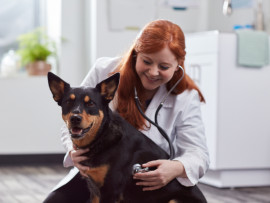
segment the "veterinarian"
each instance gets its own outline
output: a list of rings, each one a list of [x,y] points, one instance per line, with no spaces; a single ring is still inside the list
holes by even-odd
[[[123,57],[109,58],[102,58],[98,59],[85,78],[81,85],[94,87],[98,83],[106,78],[111,74],[117,72],[121,73],[120,83],[116,96],[110,104],[111,109],[116,111],[135,127],[151,139],[162,148],[169,153],[169,144],[159,132],[156,127],[148,123],[139,112],[134,101],[134,85],[136,87],[141,104],[146,116],[154,120],[154,116],[157,108],[164,97],[170,89],[181,77],[183,73],[179,66],[184,67],[185,53],[185,40],[183,32],[179,26],[169,21],[163,20],[158,20],[148,23],[139,34],[128,52]],[[186,73],[184,77],[167,98],[158,116],[158,123],[167,133],[175,151],[175,158],[172,160],[154,160],[143,165],[143,167],[157,167],[156,170],[144,173],[136,173],[133,178],[139,180],[136,184],[142,186],[143,191],[156,190],[166,185],[172,180],[176,178],[181,184],[187,187],[197,184],[199,179],[204,175],[209,165],[209,160],[200,108],[201,103],[204,102],[204,97],[196,85]],[[88,158],[82,155],[88,150],[74,148],[67,128],[63,126],[62,133],[62,142],[67,151],[64,161],[64,166],[69,167],[74,166],[68,175],[54,188],[45,201],[47,203],[76,202],[85,203],[89,197],[88,189],[85,181],[81,177],[89,169],[79,163]]]

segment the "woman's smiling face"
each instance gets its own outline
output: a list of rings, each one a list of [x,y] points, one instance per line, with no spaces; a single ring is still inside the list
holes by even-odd
[[[173,76],[174,72],[178,69],[178,62],[175,56],[171,51],[167,45],[166,47],[165,47],[161,50],[157,52],[149,54],[143,53],[138,53],[137,56],[135,69],[140,79],[148,97],[152,98],[155,93],[158,89],[158,87],[170,81]]]

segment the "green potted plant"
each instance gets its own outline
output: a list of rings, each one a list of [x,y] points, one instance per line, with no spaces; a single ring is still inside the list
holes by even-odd
[[[27,69],[29,75],[46,75],[51,69],[51,64],[47,63],[48,56],[52,56],[56,57],[56,44],[54,40],[53,40],[48,36],[43,28],[38,28],[28,33],[20,35],[18,39],[19,45],[17,52],[20,55],[21,59],[21,65]]]

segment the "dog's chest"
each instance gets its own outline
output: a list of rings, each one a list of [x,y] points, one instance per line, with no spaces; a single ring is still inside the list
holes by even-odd
[[[109,169],[109,165],[105,164],[103,165],[102,165],[98,167],[90,168],[90,169],[86,171],[86,173],[97,185],[99,187],[103,186],[104,182],[105,179]]]

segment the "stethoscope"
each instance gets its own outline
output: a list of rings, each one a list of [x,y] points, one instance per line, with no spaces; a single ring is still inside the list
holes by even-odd
[[[168,142],[170,151],[170,155],[169,159],[172,160],[175,156],[175,152],[171,142],[167,134],[158,124],[158,122],[157,117],[160,110],[163,106],[166,100],[170,94],[174,89],[182,80],[184,76],[184,68],[183,70],[182,66],[178,65],[178,66],[182,71],[182,75],[180,78],[168,92],[162,100],[157,109],[155,113],[155,122],[154,122],[145,115],[141,108],[139,99],[137,94],[136,87],[134,88],[135,96],[135,102],[138,109],[142,116],[149,122],[155,126],[166,140]],[[139,167],[139,164],[135,164],[133,167],[133,173],[142,172],[141,170],[145,171],[147,169],[143,169]]]

